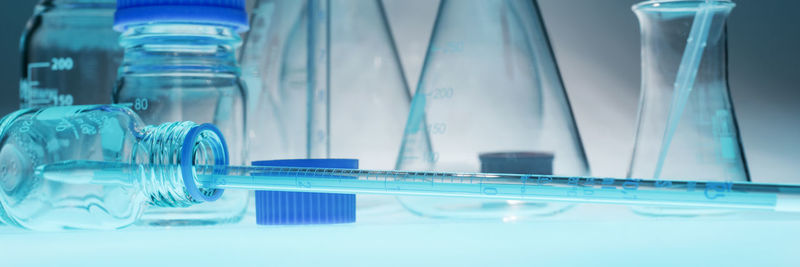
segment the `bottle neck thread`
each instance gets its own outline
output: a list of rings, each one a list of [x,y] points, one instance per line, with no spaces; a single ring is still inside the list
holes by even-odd
[[[231,28],[219,26],[178,23],[164,23],[162,24],[133,26],[127,28],[120,37],[120,44],[125,50],[123,63],[120,68],[120,75],[133,74],[164,75],[173,75],[177,74],[186,75],[211,75],[227,74],[237,77],[241,74],[235,54],[236,49],[241,43],[241,37]]]
[[[223,166],[228,164],[228,153],[224,139],[219,131],[213,126],[209,124],[198,125],[192,122],[172,122],[154,126],[148,126],[143,129],[144,134],[140,138],[133,154],[132,163],[141,166],[139,170],[140,186],[152,205],[170,207],[184,207],[205,201],[213,201],[222,194],[221,190],[200,188],[193,165],[218,165]]]

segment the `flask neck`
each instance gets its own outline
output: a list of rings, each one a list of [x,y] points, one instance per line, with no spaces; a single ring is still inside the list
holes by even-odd
[[[188,122],[172,122],[154,126],[147,126],[142,129],[138,144],[134,148],[132,155],[131,162],[134,166],[141,166],[137,169],[141,189],[152,205],[168,207],[184,207],[205,201],[212,201],[221,196],[222,190],[200,188],[196,174],[192,166],[197,165],[223,166],[228,165],[228,150],[223,136],[217,128],[209,124],[200,125]]]
[[[672,93],[681,63],[688,66],[690,62],[683,62],[686,49],[691,49],[687,41],[692,38],[694,24],[707,23],[707,32],[702,37],[702,49],[701,60],[695,71],[694,89],[701,89],[708,86],[727,87],[726,38],[725,24],[728,16],[735,4],[725,1],[716,1],[711,4],[705,5],[703,1],[685,1],[661,3],[650,2],[634,5],[633,10],[639,20],[641,30],[642,62],[642,82],[645,90],[666,90]],[[699,13],[702,9],[706,9],[708,13],[708,21],[700,21]]]
[[[185,75],[204,75],[227,74],[238,78],[240,71],[235,53],[236,47],[241,44],[241,39],[232,28],[219,26],[177,23],[164,23],[133,26],[127,28],[120,37],[120,44],[124,49],[124,59],[120,71],[120,76],[131,74],[145,74],[159,76],[180,74]]]

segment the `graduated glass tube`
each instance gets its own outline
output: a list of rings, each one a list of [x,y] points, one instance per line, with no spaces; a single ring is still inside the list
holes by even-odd
[[[242,62],[251,97],[249,115],[251,129],[247,137],[251,140],[251,159],[314,158],[359,158],[360,165],[370,168],[390,168],[394,166],[403,130],[403,123],[408,113],[410,98],[408,89],[381,1],[375,0],[340,1],[316,0],[305,1],[261,0],[254,10],[253,26],[244,47]]]
[[[116,75],[116,69],[122,60],[122,48],[118,46],[119,34],[112,29],[115,0],[42,0],[36,7],[33,15],[29,21],[20,41],[20,50],[22,61],[22,76],[20,82],[20,104],[21,108],[32,107],[97,104],[107,104],[111,102],[111,93]]]
[[[642,87],[635,144],[628,177],[637,177],[669,180],[696,177],[706,180],[748,181],[748,172],[741,144],[734,110],[730,98],[727,77],[725,22],[734,5],[730,1],[649,1],[632,6],[641,24],[642,52]],[[693,41],[691,34],[698,34],[701,16],[706,16],[705,41],[701,46],[699,64],[692,69],[686,70],[688,63],[683,60]],[[678,79],[684,76],[681,71],[696,75],[693,82],[683,83]]]
[[[35,230],[84,229],[113,229],[128,226],[138,219],[145,204],[181,208],[219,199],[225,189],[266,190],[337,193],[356,193],[473,198],[501,200],[526,200],[690,207],[706,207],[800,212],[800,186],[741,182],[699,181],[667,181],[655,180],[514,174],[422,172],[251,166],[229,166],[227,148],[224,137],[217,128],[209,124],[200,125],[190,122],[174,122],[145,126],[133,111],[122,106],[91,105],[20,110],[0,119],[0,221],[10,225]]]
[[[534,1],[510,0],[478,0],[460,1],[442,0],[420,80],[412,104],[397,165],[398,170],[417,170],[506,173],[527,173],[586,176],[589,170],[580,139],[540,15]],[[546,204],[518,202],[403,198],[403,204],[414,212],[425,216],[465,218],[499,218],[511,220],[528,215],[541,215],[557,213],[569,207],[562,204]]]
[[[245,87],[240,77],[240,69],[236,56],[236,50],[241,43],[239,32],[248,30],[247,17],[243,0],[230,0],[210,2],[203,0],[160,1],[138,0],[119,0],[114,28],[122,32],[119,42],[125,52],[113,98],[114,103],[129,106],[148,124],[158,124],[171,121],[191,121],[199,123],[214,123],[229,139],[230,161],[235,164],[246,164],[245,125]],[[141,221],[148,224],[161,225],[211,224],[235,222],[241,219],[247,206],[248,192],[234,192],[213,203],[206,203],[183,209],[168,209],[156,208],[148,209]],[[194,12],[175,12],[176,8]]]

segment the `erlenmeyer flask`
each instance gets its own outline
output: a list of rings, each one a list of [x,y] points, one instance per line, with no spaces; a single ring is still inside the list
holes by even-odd
[[[418,87],[412,102],[397,168],[407,170],[421,170],[483,172],[516,172],[565,175],[587,175],[589,170],[577,129],[543,25],[534,1],[524,0],[442,0],[440,9]],[[569,205],[497,201],[452,200],[429,198],[403,198],[403,203],[414,212],[426,216],[464,218],[499,218],[513,220],[522,216],[553,214],[566,209]],[[531,181],[543,187],[549,186],[545,180]]]
[[[727,85],[726,44],[725,22],[734,5],[728,1],[710,1],[690,0],[686,1],[649,1],[634,5],[633,10],[640,21],[642,46],[642,87],[635,144],[628,176],[632,177],[665,180],[662,186],[672,186],[667,180],[695,180],[748,181],[748,172],[739,137],[738,129]],[[721,210],[651,207],[635,207],[636,212],[647,215],[698,215],[725,212]],[[693,66],[684,54],[693,49],[701,50],[699,64]],[[681,77],[687,77],[686,73],[695,74],[694,82],[680,84]],[[693,47],[692,41],[700,42],[701,47]],[[698,36],[707,40],[692,40]]]
[[[251,159],[260,160],[271,159],[320,157],[359,158],[362,168],[389,169],[394,166],[402,138],[404,121],[408,113],[410,102],[409,91],[380,0],[335,1],[323,0],[293,1],[289,0],[260,0],[254,10],[253,27],[245,45],[242,62],[250,91],[249,119]]]
[[[387,20],[381,0],[359,0],[355,1],[330,1],[330,108],[329,112],[330,124],[330,155],[335,158],[359,158],[361,168],[376,169],[392,169],[395,164],[403,134],[403,128],[408,115],[411,97]]]
[[[725,22],[734,4],[728,1],[712,1],[707,5],[705,1],[651,1],[632,6],[641,24],[642,52],[642,91],[635,145],[628,176],[637,178],[747,181],[748,173],[741,147],[737,125],[730,98],[726,74],[726,47]],[[699,9],[706,7],[710,13],[708,32],[694,83],[687,91],[689,96],[683,101],[674,97],[683,88],[677,88],[676,80],[685,50],[692,26]],[[674,134],[668,134],[669,118],[678,103],[685,106],[675,125]]]
[[[248,139],[250,146],[248,151],[250,160],[260,160],[294,158],[307,158],[307,152],[307,81],[308,77],[306,56],[307,52],[307,1],[281,0],[259,0],[255,5],[251,17],[251,29],[248,33],[241,55],[243,77],[247,85],[248,100],[247,107]]]

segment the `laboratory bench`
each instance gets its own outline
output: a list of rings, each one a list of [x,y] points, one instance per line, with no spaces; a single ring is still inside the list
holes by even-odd
[[[0,226],[0,266],[509,266],[798,266],[800,261],[795,257],[800,247],[795,241],[800,237],[800,214],[744,211],[713,213],[695,216],[648,216],[637,214],[628,206],[592,204],[577,204],[561,213],[550,216],[480,220],[430,218],[412,214],[392,197],[370,197],[368,205],[358,205],[357,222],[349,224],[260,226],[255,224],[254,212],[249,212],[241,222],[227,225],[168,227],[136,226],[110,231],[71,230],[58,232],[35,232]]]

